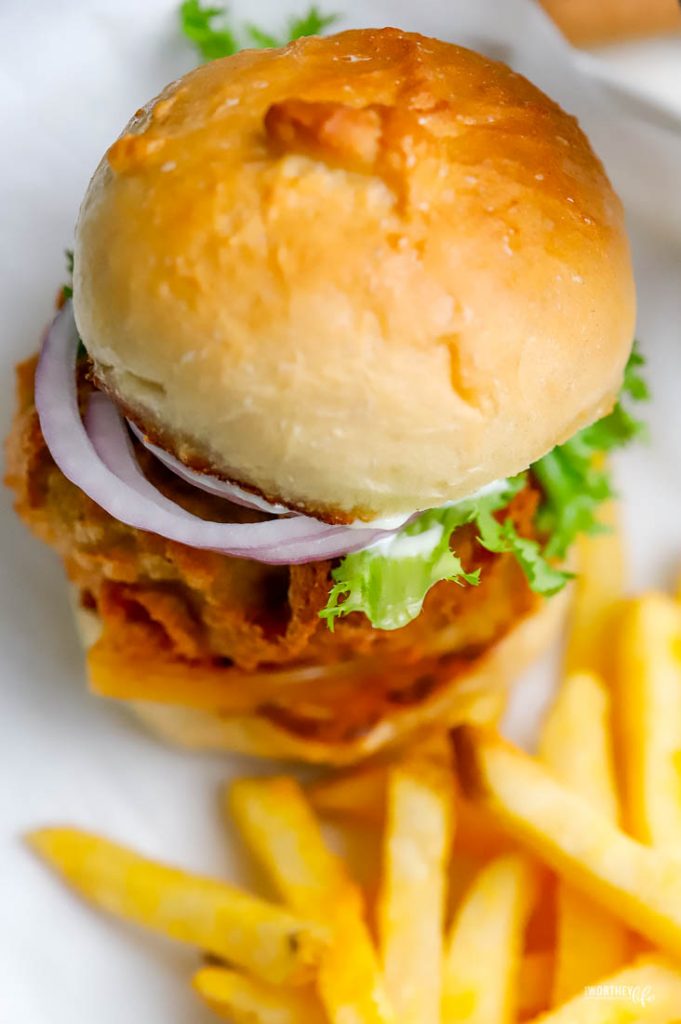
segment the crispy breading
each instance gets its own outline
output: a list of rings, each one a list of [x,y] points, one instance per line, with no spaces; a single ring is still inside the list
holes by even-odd
[[[259,710],[277,720],[298,722],[301,715],[315,721],[351,697],[353,715],[342,724],[345,731],[363,728],[385,701],[400,705],[417,701],[492,641],[504,635],[518,617],[529,611],[536,602],[514,558],[487,552],[476,542],[473,527],[463,527],[455,533],[455,545],[466,569],[482,568],[481,585],[475,588],[440,582],[428,594],[422,614],[406,627],[389,633],[377,630],[359,613],[340,620],[333,635],[318,616],[329,595],[331,562],[275,567],[188,547],[127,526],[113,519],[60,473],[44,443],[34,403],[33,385],[35,358],[18,366],[18,409],[7,445],[7,483],[15,490],[17,511],[34,533],[59,553],[85,607],[98,611],[104,628],[92,656],[105,660],[123,655],[224,672],[226,682],[239,680],[241,692],[251,672],[272,682],[264,687],[254,684],[247,703],[258,702]],[[227,503],[185,484],[138,445],[137,454],[149,478],[167,495],[196,514],[216,519],[258,521],[262,515]],[[530,485],[514,499],[508,511],[522,535],[531,535],[537,494]],[[333,666],[320,690],[319,675],[287,692],[273,683],[277,672],[321,665]],[[234,697],[225,691],[224,709],[234,706]],[[81,392],[91,387],[82,373]]]

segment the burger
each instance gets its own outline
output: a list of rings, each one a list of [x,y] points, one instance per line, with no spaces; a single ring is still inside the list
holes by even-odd
[[[574,540],[599,528],[599,504],[612,493],[604,453],[632,439],[641,429],[627,402],[645,393],[633,347],[634,289],[622,209],[601,165],[576,121],[519,74],[470,50],[393,28],[301,39],[283,48],[247,51],[200,67],[169,86],[135,115],[97,167],[83,201],[76,230],[73,276],[38,356],[18,367],[18,409],[8,443],[8,477],[21,518],[63,558],[86,644],[89,682],[96,693],[130,702],[148,724],[178,743],[333,763],[347,763],[431,726],[470,717],[556,633]]]

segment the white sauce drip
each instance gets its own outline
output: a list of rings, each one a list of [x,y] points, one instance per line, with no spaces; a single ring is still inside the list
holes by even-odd
[[[405,534],[398,531],[391,536],[376,541],[362,550],[375,552],[382,557],[400,559],[414,557],[430,557],[442,538],[444,528],[441,523],[436,523],[428,529],[418,534]],[[508,479],[501,479],[484,486],[466,498],[453,502],[445,503],[438,508],[448,508],[474,501],[481,497],[502,492],[508,485]],[[373,524],[381,521],[376,519]]]
[[[348,528],[359,529],[375,529],[396,530],[407,523],[413,517],[428,509],[416,509],[411,512],[366,521],[356,520],[349,524]],[[505,478],[501,478],[486,485],[464,498],[444,503],[437,508],[449,508],[492,494],[499,493],[507,487],[509,481]]]
[[[403,526],[415,513],[404,513],[391,516],[381,517],[371,520],[366,521],[362,520],[356,520],[346,525],[351,529],[375,529],[396,530]]]
[[[187,476],[196,478],[198,485],[211,481],[225,490],[224,496],[228,499],[230,490],[237,496],[247,500],[251,505],[266,513],[276,516],[295,514],[294,510],[280,503],[271,503],[260,495],[243,489],[237,484],[229,483],[208,474],[200,474],[180,463],[181,468]],[[397,514],[366,521],[356,519],[344,528],[397,531],[412,518],[427,509],[416,509],[411,512]],[[502,491],[509,482],[505,479],[500,479],[484,486],[465,498],[443,503],[440,508],[452,507],[494,493]],[[132,421],[128,420],[129,425],[136,436],[149,450],[164,462],[179,462],[173,456],[149,442],[140,429]],[[398,540],[406,546],[431,534],[432,529],[422,534],[404,538],[397,536],[376,542],[372,547],[393,542]],[[395,549],[391,550],[391,557],[411,557],[398,547],[399,555]],[[432,551],[437,543],[437,539],[429,550]]]
[[[386,538],[380,539],[366,549],[376,553],[383,557],[399,559],[423,557],[430,557],[442,538],[444,529],[441,523],[436,523],[428,529],[418,534],[405,534],[397,533]]]
[[[362,520],[355,520],[348,524],[344,524],[345,528],[396,531],[406,524],[413,517],[428,509],[416,509],[411,512],[395,514],[391,516],[381,517],[366,521]],[[282,504],[272,504],[264,498],[249,491],[245,491],[235,484],[229,484],[236,493],[240,493],[264,512],[277,516],[293,513],[293,510]],[[507,486],[508,480],[500,479],[484,486],[465,498],[454,501],[446,502],[436,507],[445,508],[452,507],[485,496],[502,491]],[[130,423],[134,432],[150,450],[155,451],[155,447],[145,440],[141,432],[136,428],[134,424]],[[224,482],[205,474],[201,474],[204,480],[214,480],[224,486]]]

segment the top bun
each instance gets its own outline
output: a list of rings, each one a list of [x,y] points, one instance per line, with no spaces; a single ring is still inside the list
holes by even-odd
[[[100,382],[151,437],[185,461],[332,522],[404,514],[465,496],[496,479],[516,473],[612,407],[634,332],[634,288],[620,202],[576,121],[510,68],[457,46],[389,28],[299,40],[280,50],[247,51],[197,68],[139,111],[97,169],[83,203],[77,230],[74,291],[76,321]]]

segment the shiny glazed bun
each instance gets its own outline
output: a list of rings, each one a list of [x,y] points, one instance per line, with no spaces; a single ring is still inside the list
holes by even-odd
[[[574,119],[511,69],[459,47],[389,28],[300,40],[280,50],[248,51],[201,67],[174,83],[137,115],[97,168],[82,207],[76,238],[75,313],[98,380],[149,435],[183,460],[331,521],[382,516],[440,505],[522,469],[612,406],[632,339],[635,297],[621,207],[596,156]]]

